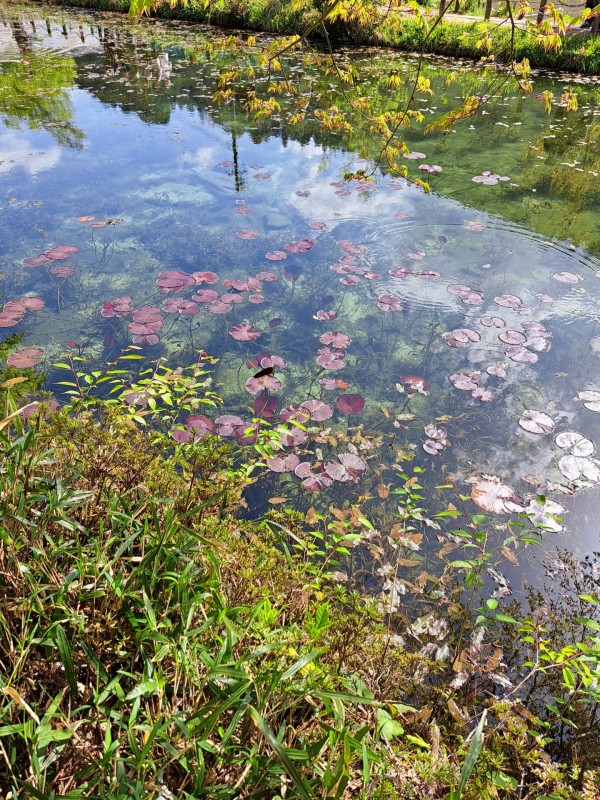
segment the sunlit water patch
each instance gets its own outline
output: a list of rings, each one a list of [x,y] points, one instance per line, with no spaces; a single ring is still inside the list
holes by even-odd
[[[251,446],[265,430],[280,430],[282,448],[267,461],[249,513],[260,513],[275,495],[293,509],[363,498],[364,507],[391,524],[397,509],[388,497],[406,456],[427,470],[429,485],[452,482],[485,511],[502,515],[521,514],[557,535],[563,527],[553,518],[600,484],[598,425],[600,409],[600,265],[593,254],[559,239],[550,239],[477,207],[431,194],[375,170],[369,179],[343,180],[345,172],[373,172],[372,164],[320,137],[280,138],[271,127],[260,132],[232,107],[215,112],[204,72],[186,59],[92,23],[59,59],[47,49],[37,50],[36,35],[4,37],[24,71],[17,76],[29,90],[3,115],[2,211],[3,331],[24,333],[24,340],[8,360],[15,369],[39,365],[59,400],[64,374],[52,364],[69,352],[87,357],[91,366],[107,362],[133,343],[147,357],[187,366],[203,351],[215,357],[214,387],[224,400],[219,413],[197,414],[172,430],[173,441],[185,442],[212,432],[242,446]],[[498,210],[514,190],[498,167],[482,160],[470,166],[468,180],[475,192],[498,192]],[[568,516],[568,531],[588,534],[591,526],[575,511]],[[412,153],[436,177],[437,160]],[[143,407],[146,398],[133,392],[130,401]],[[443,496],[431,500],[443,509]]]

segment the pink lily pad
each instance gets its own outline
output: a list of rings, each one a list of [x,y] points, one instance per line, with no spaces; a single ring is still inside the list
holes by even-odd
[[[367,252],[368,248],[366,245],[364,245],[345,240],[341,240],[336,243],[344,252],[350,255],[359,256]]]
[[[343,368],[345,365],[344,355],[340,355],[340,351],[331,350],[330,348],[322,348],[319,352],[319,354],[316,359],[317,364],[327,370],[335,370]]]
[[[523,344],[527,339],[526,335],[518,331],[514,330],[506,330],[498,335],[499,340],[507,344],[514,345]]]
[[[441,454],[445,448],[443,444],[439,441],[432,439],[427,439],[422,446],[423,450],[429,454],[435,456],[437,456]]]
[[[480,319],[482,325],[486,327],[494,327],[499,329],[506,327],[506,322],[502,318],[495,316],[485,316]]]
[[[28,258],[23,260],[23,265],[27,267],[36,267],[48,262],[52,260],[52,259],[48,257],[44,254],[42,254],[33,258]]]
[[[332,346],[337,349],[344,350],[350,345],[351,341],[350,337],[345,334],[338,332],[327,332],[321,336],[319,341],[323,344]]]
[[[498,305],[504,307],[512,308],[516,310],[522,307],[523,301],[517,296],[509,294],[505,294],[494,298],[494,302]]]
[[[482,402],[490,402],[494,397],[493,393],[490,389],[483,387],[476,387],[471,391],[471,395],[474,399],[478,399]]]
[[[80,251],[79,248],[74,246],[58,246],[49,250],[44,253],[46,259],[55,260],[62,260],[66,259]]]
[[[577,396],[579,400],[583,401],[584,407],[595,412],[600,412],[600,392],[593,390],[587,390],[583,391],[580,391]]]
[[[449,378],[454,387],[461,390],[471,391],[477,388],[479,381],[481,377],[479,373],[456,373],[449,376]]]
[[[411,394],[420,393],[425,395],[428,393],[430,386],[429,381],[425,378],[421,376],[413,374],[405,375],[399,378],[399,382],[402,386],[405,392],[410,395]]]
[[[66,278],[70,277],[76,273],[76,271],[74,268],[66,266],[59,266],[49,270],[48,274],[54,277]]]
[[[319,310],[313,315],[313,319],[321,321],[326,321],[331,320],[337,318],[338,314],[336,311],[330,310],[329,311],[325,310]]]
[[[557,281],[570,284],[576,283],[583,280],[583,277],[580,275],[566,271],[561,271],[563,272],[553,274],[552,277]]]
[[[505,353],[511,360],[517,363],[532,364],[537,362],[538,356],[521,345],[515,345],[506,349]]]
[[[403,266],[401,266],[387,272],[391,277],[398,278],[405,278],[414,275],[414,272],[408,268]]]
[[[497,362],[497,363],[490,365],[486,368],[486,372],[490,375],[503,378],[507,377],[507,364],[501,362]]]
[[[205,306],[205,310],[210,313],[215,314],[222,314],[226,313],[230,311],[232,306],[230,304],[219,301]]]
[[[194,272],[191,276],[196,284],[206,283],[210,285],[215,284],[219,282],[220,278],[218,274],[212,271],[201,271],[199,272]]]
[[[259,237],[262,235],[260,231],[255,229],[241,229],[236,232],[236,237],[242,240],[251,240]]]
[[[266,392],[256,397],[253,403],[252,408],[257,415],[266,418],[271,418],[275,416],[275,412],[279,400]]]
[[[297,405],[289,405],[281,410],[279,415],[283,422],[287,422],[291,421],[304,426],[310,419],[310,412],[306,409],[302,409]]]
[[[132,335],[132,342],[136,344],[142,344],[155,345],[160,341],[160,337],[154,333],[144,335]]]
[[[510,512],[505,503],[514,496],[514,490],[509,486],[502,483],[499,478],[493,476],[478,481],[472,486],[471,497],[474,503],[487,512],[501,514]]]
[[[281,381],[273,375],[265,375],[258,378],[251,377],[246,381],[245,388],[249,393],[255,395],[262,391],[266,390],[270,392],[276,392],[280,390],[282,386]]]
[[[302,411],[308,412],[311,420],[319,422],[329,419],[333,414],[333,410],[332,406],[319,400],[309,400],[301,403],[299,409]]]
[[[305,443],[308,438],[307,432],[293,425],[289,430],[281,433],[281,442],[284,447],[296,447]]]
[[[191,299],[199,303],[210,303],[215,301],[219,298],[219,294],[217,291],[209,289],[203,289],[196,292]]]
[[[251,324],[246,323],[242,323],[233,327],[229,330],[229,334],[238,341],[253,341],[260,337],[260,331],[256,330]]]
[[[341,394],[336,401],[336,406],[342,413],[349,414],[358,414],[363,410],[365,403],[364,398],[359,394]]]
[[[308,252],[316,244],[316,240],[309,237],[305,237],[301,239],[286,245],[284,245],[284,250],[289,252],[296,253],[301,253]]]
[[[343,453],[338,456],[339,462],[332,461],[325,463],[323,468],[325,473],[334,481],[349,483],[357,483],[366,471],[366,464],[363,459],[351,453]]]
[[[276,456],[267,460],[267,466],[272,472],[281,473],[291,472],[296,470],[300,463],[298,456],[295,454],[290,454],[285,457]],[[308,465],[308,466],[310,470],[310,465]]]
[[[186,286],[191,285],[196,281],[192,276],[178,270],[168,270],[159,274],[158,278],[156,280],[156,284],[159,288],[168,290],[169,291],[179,291]]]
[[[578,432],[572,431],[564,431],[555,436],[555,441],[558,447],[569,450],[571,455],[578,457],[589,457],[594,453],[595,447],[594,443],[589,439]]]
[[[39,363],[43,357],[43,349],[36,347],[32,347],[28,348],[23,348],[10,354],[7,359],[7,364],[10,366],[21,369],[33,367]]]
[[[552,432],[556,424],[555,420],[545,413],[528,409],[523,411],[522,415],[518,421],[519,426],[525,430],[531,433],[544,435]]]
[[[37,296],[25,296],[16,301],[16,302],[20,303],[24,308],[32,312],[40,310],[45,307],[45,301],[41,298]]]
[[[394,295],[385,293],[378,296],[378,301],[377,305],[383,312],[394,312],[402,310],[402,303],[401,299]]]

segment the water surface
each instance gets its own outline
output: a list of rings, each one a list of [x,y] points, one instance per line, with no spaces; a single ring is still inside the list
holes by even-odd
[[[513,488],[516,500],[534,518],[535,495],[546,495],[568,508],[566,532],[549,532],[546,538],[586,554],[598,541],[593,511],[600,474],[595,454],[599,417],[593,392],[600,392],[600,230],[597,225],[600,158],[596,82],[574,82],[581,109],[568,114],[559,105],[548,117],[537,95],[549,87],[559,96],[565,85],[541,78],[532,96],[524,98],[501,75],[467,72],[446,86],[448,70],[441,62],[430,66],[435,97],[419,99],[425,119],[407,130],[409,174],[430,177],[431,195],[378,167],[374,142],[356,125],[352,139],[324,130],[313,114],[294,127],[289,121],[298,97],[282,98],[280,113],[256,122],[244,112],[244,92],[220,105],[214,97],[227,56],[205,48],[215,34],[157,23],[134,24],[89,14],[40,17],[5,10],[0,40],[0,162],[2,300],[37,297],[45,303],[2,331],[23,334],[22,347],[42,347],[47,384],[60,398],[62,375],[52,365],[64,352],[81,352],[94,364],[105,362],[134,341],[150,359],[164,358],[173,366],[192,363],[201,349],[218,358],[214,384],[223,399],[222,414],[240,417],[216,424],[220,434],[238,442],[261,415],[272,426],[291,416],[309,430],[290,427],[286,455],[296,455],[300,469],[264,476],[253,513],[265,509],[269,495],[284,496],[290,508],[362,500],[364,510],[382,524],[393,524],[397,505],[387,496],[406,455],[425,469],[432,505],[442,509],[449,498],[432,486],[453,481],[464,494],[488,475]],[[342,55],[366,70],[365,89],[380,107],[400,106],[406,89],[391,90],[389,74],[399,70],[407,82],[416,60],[360,50]],[[482,114],[448,132],[423,136],[423,126],[438,113],[475,89],[491,97]],[[314,95],[316,110],[341,102],[333,78],[291,63],[300,96]],[[555,436],[570,431],[591,441],[579,448]],[[343,180],[363,169],[366,179]]]

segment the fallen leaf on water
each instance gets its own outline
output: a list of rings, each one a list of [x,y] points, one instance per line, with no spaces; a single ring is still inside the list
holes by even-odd
[[[385,499],[389,496],[390,486],[389,484],[380,483],[377,488],[377,493],[381,499]]]
[[[287,502],[288,498],[279,496],[275,496],[268,499],[268,502],[275,505],[280,504]]]
[[[507,547],[502,547],[501,550],[502,555],[513,565],[518,565],[517,559],[513,553]]]

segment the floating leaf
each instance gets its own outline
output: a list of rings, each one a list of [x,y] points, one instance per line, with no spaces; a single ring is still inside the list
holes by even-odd
[[[349,414],[358,414],[363,410],[365,403],[364,398],[359,394],[343,394],[338,397],[336,401],[336,406],[342,413]]]
[[[514,492],[512,488],[502,483],[499,478],[493,476],[478,481],[472,486],[471,497],[474,503],[486,511],[500,514],[509,512],[504,502],[509,500],[514,496]]]
[[[531,352],[521,345],[515,345],[507,349],[505,353],[511,360],[517,363],[532,364],[538,361],[538,357],[535,353]]]
[[[499,340],[507,344],[516,345],[525,343],[527,339],[526,335],[519,331],[513,330],[506,330],[498,335]]]
[[[583,280],[582,276],[566,271],[561,271],[563,272],[553,274],[552,277],[557,281],[570,284],[579,282]]]
[[[191,277],[196,284],[206,283],[210,285],[215,284],[219,282],[220,278],[218,274],[212,271],[201,271],[192,273]]]
[[[319,400],[309,400],[301,403],[299,409],[302,411],[308,412],[311,420],[320,422],[329,419],[333,414],[333,410],[332,406]]]
[[[428,393],[430,386],[429,381],[425,378],[418,375],[411,374],[409,375],[404,375],[399,378],[399,382],[403,390],[408,394],[420,393],[425,395]]]
[[[502,328],[506,327],[506,322],[502,318],[495,316],[485,316],[480,319],[482,325],[486,327],[491,327]]]
[[[23,348],[14,352],[7,357],[7,364],[10,366],[21,369],[33,367],[41,361],[43,356],[43,349],[36,347],[32,347],[28,348]]]
[[[571,482],[580,481],[587,483],[595,484],[600,483],[600,462],[595,459],[579,457],[572,455],[566,455],[561,458],[558,463],[559,468],[562,474]]]
[[[261,236],[261,231],[254,229],[241,229],[236,232],[236,238],[243,240],[251,240],[257,238]]]
[[[338,332],[327,332],[321,336],[319,341],[323,344],[333,346],[335,349],[342,350],[346,349],[350,344],[350,337],[345,334]]]
[[[545,413],[533,410],[525,410],[518,422],[519,426],[531,433],[544,435],[552,432],[556,424],[554,419]]]
[[[242,323],[233,327],[229,330],[229,334],[238,341],[253,341],[260,337],[260,331],[256,330],[250,323]]]
[[[270,470],[277,473],[282,473],[294,471],[300,463],[299,458],[296,454],[290,454],[285,457],[276,456],[267,460],[267,465]]]
[[[589,439],[578,432],[572,431],[563,431],[555,436],[555,441],[558,447],[562,449],[568,449],[571,455],[578,457],[587,457],[592,455],[595,449],[594,443]]]
[[[509,294],[505,294],[500,296],[494,297],[494,303],[500,306],[509,308],[518,309],[523,306],[523,301],[517,296]]]
[[[583,401],[584,407],[595,412],[600,412],[600,392],[589,390],[578,392],[578,399]]]
[[[377,304],[380,309],[385,312],[393,312],[402,310],[402,303],[401,299],[394,295],[390,294],[382,294],[378,296],[378,302]]]

